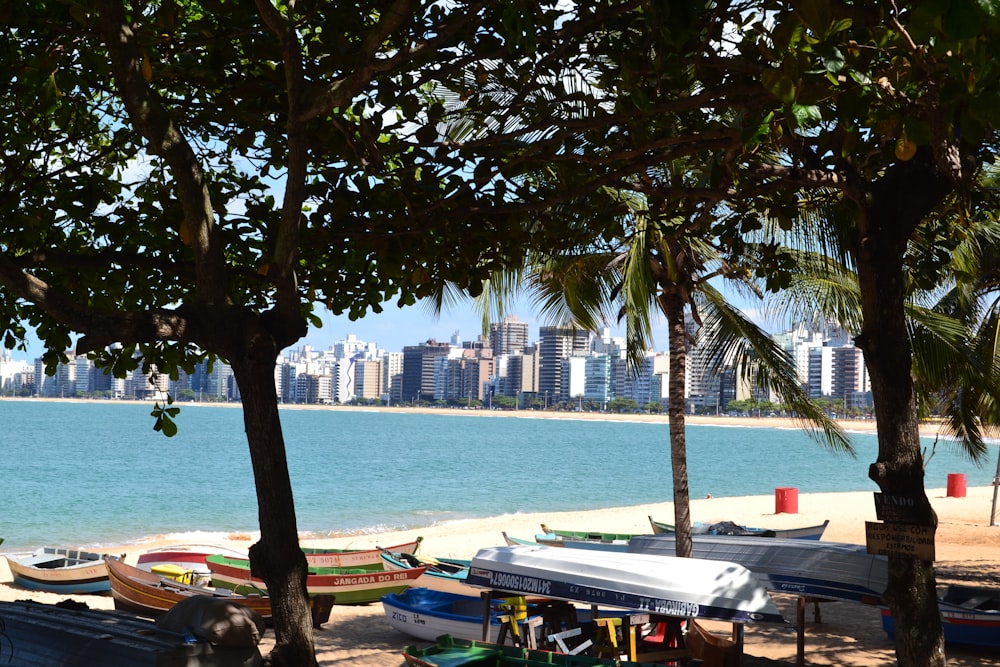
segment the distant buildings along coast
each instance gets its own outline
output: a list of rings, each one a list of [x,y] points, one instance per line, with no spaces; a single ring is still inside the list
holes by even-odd
[[[630,400],[638,408],[665,404],[668,381],[668,354],[650,351],[637,375],[627,371],[624,341],[605,330],[598,335],[572,328],[540,327],[536,339],[530,339],[528,324],[512,315],[490,325],[489,335],[463,342],[456,333],[448,343],[429,339],[391,352],[351,335],[322,352],[305,345],[285,352],[276,368],[275,381],[280,401],[292,404],[328,404],[373,403],[395,405],[438,403],[462,406],[566,408],[607,410]],[[163,375],[154,379],[139,369],[123,380],[111,377],[85,357],[67,353],[70,362],[59,366],[54,376],[45,375],[41,358],[32,362],[14,360],[10,351],[0,351],[0,394],[48,398],[99,397],[118,399],[150,399],[168,392],[183,400],[236,401],[240,398],[230,369],[225,363],[201,364],[193,374],[182,373],[176,382]],[[812,331],[804,327],[772,336],[795,360],[799,378],[811,397],[838,400],[849,410],[866,410],[871,404],[870,384],[860,352],[842,331]],[[686,411],[693,413],[725,413],[732,401],[769,399],[740,382],[734,368],[712,369],[696,344],[689,348],[686,382]],[[688,323],[693,337],[697,328]]]

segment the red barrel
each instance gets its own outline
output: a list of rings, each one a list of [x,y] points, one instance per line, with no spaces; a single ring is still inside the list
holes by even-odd
[[[967,478],[965,473],[950,473],[947,477],[947,497],[966,497],[966,492]]]
[[[791,513],[793,514],[798,512],[798,489],[795,487],[775,487],[775,513]]]

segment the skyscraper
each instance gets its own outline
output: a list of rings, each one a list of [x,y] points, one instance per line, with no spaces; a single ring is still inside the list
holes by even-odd
[[[528,324],[518,320],[517,316],[507,316],[500,322],[490,324],[489,339],[494,358],[504,355],[521,353],[528,344]]]
[[[562,327],[541,327],[539,343],[539,379],[538,394],[545,397],[548,403],[569,398],[561,395],[561,377],[562,361],[577,353],[587,354],[590,348],[590,333],[582,329]]]

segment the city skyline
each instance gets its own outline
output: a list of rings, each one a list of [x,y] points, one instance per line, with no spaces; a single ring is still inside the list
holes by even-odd
[[[352,322],[347,315],[334,315],[321,306],[317,312],[323,324],[322,328],[310,326],[307,335],[290,349],[308,345],[317,350],[324,350],[354,334],[358,340],[376,343],[379,348],[390,351],[401,351],[405,346],[414,345],[432,339],[442,342],[449,342],[456,330],[463,341],[474,340],[482,333],[481,319],[474,313],[471,301],[465,301],[445,309],[437,317],[431,312],[428,303],[422,302],[399,309],[393,300],[383,304],[383,313],[369,313],[363,318]],[[532,340],[537,338],[539,327],[551,325],[539,316],[529,298],[523,296],[513,301],[507,313],[527,323]],[[11,352],[13,359],[31,361],[41,356],[43,347],[31,332],[27,353],[16,350]],[[663,352],[667,347],[667,333],[661,317],[654,321],[653,348]],[[744,312],[760,325],[765,320],[762,308],[750,308],[744,303]],[[742,299],[738,293],[731,293],[722,285],[723,291],[732,302],[741,303]],[[610,326],[614,337],[624,337],[624,326]],[[764,324],[765,328],[773,332],[782,328]],[[74,343],[79,336],[73,336]]]

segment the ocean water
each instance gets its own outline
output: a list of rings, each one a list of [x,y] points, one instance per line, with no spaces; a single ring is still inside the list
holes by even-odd
[[[571,511],[672,501],[668,428],[666,424],[541,418],[530,419],[394,412],[284,409],[281,413],[300,531],[320,536],[426,526],[441,522],[522,512]],[[182,406],[177,437],[166,438],[152,430],[151,404],[17,401],[0,399],[0,502],[0,535],[4,551],[23,550],[48,544],[92,546],[122,544],[165,535],[195,539],[258,530],[253,480],[239,407]],[[691,497],[771,494],[776,487],[797,487],[801,493],[878,490],[866,473],[878,450],[874,434],[852,435],[857,458],[828,451],[799,430],[688,425],[687,440]],[[981,467],[971,462],[949,443],[939,443],[927,469],[927,488],[945,487],[949,473],[966,473],[968,486],[991,484],[998,454],[994,444]]]

